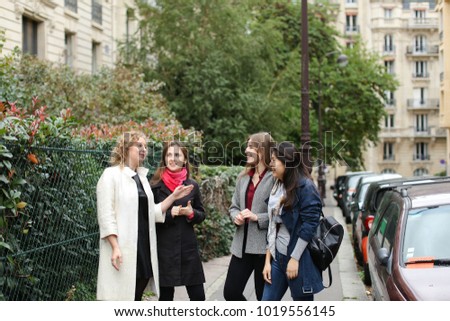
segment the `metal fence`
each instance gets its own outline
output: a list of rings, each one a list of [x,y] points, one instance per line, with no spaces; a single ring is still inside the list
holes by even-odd
[[[36,147],[26,151],[20,146],[7,146],[14,156],[12,167],[16,175],[24,178],[27,182],[23,187],[21,199],[28,203],[20,215],[6,217],[0,232],[4,241],[9,244],[12,250],[0,247],[0,300],[95,300],[98,259],[98,229],[96,213],[96,200],[95,191],[97,182],[103,170],[108,164],[110,149],[91,150],[84,145],[68,148],[58,143],[46,146]],[[154,170],[157,160],[154,153],[149,153],[152,157],[146,165]],[[23,153],[35,155],[37,162],[31,162]]]

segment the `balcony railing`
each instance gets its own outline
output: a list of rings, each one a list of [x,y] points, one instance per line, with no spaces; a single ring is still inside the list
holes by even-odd
[[[407,108],[410,109],[439,109],[439,99],[407,99]]]
[[[383,55],[391,55],[395,54],[395,46],[393,45],[389,46],[383,46],[382,49]]]
[[[413,79],[414,78],[418,78],[422,79],[425,78],[429,78],[430,76],[428,72],[416,72],[412,74]]]
[[[413,18],[408,21],[408,28],[415,29],[429,29],[438,28],[438,19],[436,18]]]
[[[98,2],[98,0],[92,0],[92,21],[99,24],[100,26],[102,23],[102,7],[101,3]]]
[[[384,154],[383,156],[383,160],[386,161],[395,161],[395,155],[388,155]]]
[[[417,46],[413,45],[411,46],[407,46],[406,53],[408,55],[420,56],[427,55],[438,55],[439,53],[439,47],[438,45],[426,46]]]
[[[413,157],[413,161],[423,161],[430,160],[430,155],[424,154],[414,154]]]
[[[77,13],[77,0],[65,0],[64,5],[66,9],[67,7],[67,9],[76,13]]]
[[[346,25],[344,31],[345,34],[347,35],[352,34],[359,33],[359,26],[356,26]]]

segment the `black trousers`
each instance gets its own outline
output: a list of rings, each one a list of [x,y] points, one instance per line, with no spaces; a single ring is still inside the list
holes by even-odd
[[[239,258],[233,255],[230,262],[223,292],[225,300],[230,301],[247,301],[243,293],[247,283],[252,273],[254,273],[254,281],[256,297],[259,302],[262,298],[265,282],[262,273],[265,262],[265,254],[246,254],[244,253],[242,258]]]
[[[141,301],[143,293],[150,279],[148,278],[136,278],[135,297],[135,301]]]
[[[186,286],[186,288],[190,301],[205,301],[205,295],[204,288],[203,284],[199,284],[197,285],[192,285]],[[160,296],[159,301],[173,301],[174,299],[174,287],[160,287]]]

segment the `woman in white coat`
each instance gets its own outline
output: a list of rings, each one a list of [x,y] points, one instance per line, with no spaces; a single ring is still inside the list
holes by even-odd
[[[159,295],[159,279],[155,222],[165,222],[165,213],[175,200],[184,197],[190,193],[193,186],[179,186],[172,194],[159,204],[155,204],[152,192],[147,177],[148,169],[141,167],[147,155],[147,143],[144,135],[139,132],[125,132],[118,140],[112,152],[110,162],[112,166],[104,171],[97,184],[97,210],[100,233],[100,252],[97,287],[97,300],[141,300],[145,289],[149,284],[158,297]]]

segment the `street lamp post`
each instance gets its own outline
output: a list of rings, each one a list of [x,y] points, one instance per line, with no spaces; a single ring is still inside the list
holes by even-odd
[[[301,138],[302,160],[310,172],[312,169],[310,157],[310,137],[309,114],[309,57],[308,50],[309,52],[308,35],[308,7],[307,0],[302,0],[301,27],[301,64],[302,66],[301,79]]]
[[[325,165],[325,161],[324,156],[325,148],[323,138],[323,133],[322,110],[322,99],[321,76],[321,68],[322,62],[319,62],[318,67],[318,137],[320,145],[319,153],[318,182],[318,187],[322,202],[324,205],[324,200],[326,197],[326,186]],[[348,57],[344,54],[340,54],[336,61],[337,64],[342,67],[348,64]],[[339,52],[337,51],[333,51],[325,54],[325,58]]]

